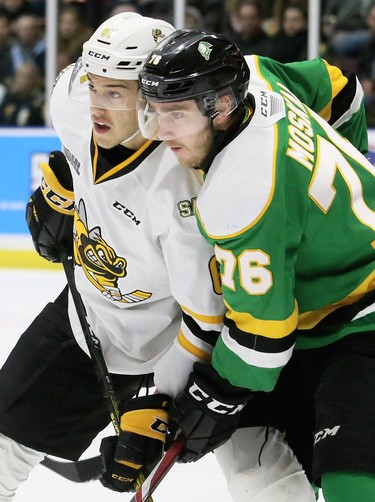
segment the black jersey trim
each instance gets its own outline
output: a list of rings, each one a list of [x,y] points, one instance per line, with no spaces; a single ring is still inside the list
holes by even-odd
[[[271,338],[243,331],[238,328],[234,321],[225,317],[224,320],[224,324],[229,330],[230,337],[240,345],[247,348],[266,353],[280,353],[288,350],[295,344],[295,331],[282,338]]]
[[[139,166],[161,143],[157,141],[148,140],[136,151],[132,151],[122,147],[121,145],[112,149],[106,150],[98,146],[93,135],[91,138],[90,149],[94,183],[98,184],[106,181],[115,179],[131,172]],[[113,166],[113,161],[108,160],[116,153],[115,149],[122,151],[125,158]]]
[[[332,125],[344,115],[350,108],[355,97],[357,90],[357,81],[355,75],[343,71],[343,74],[348,80],[347,84],[341,90],[334,98],[331,103],[331,116],[329,120],[329,124]]]
[[[213,346],[215,345],[220,334],[220,331],[210,330],[206,330],[202,329],[192,317],[184,312],[183,313],[183,319],[185,323],[188,328],[197,338],[210,345]]]

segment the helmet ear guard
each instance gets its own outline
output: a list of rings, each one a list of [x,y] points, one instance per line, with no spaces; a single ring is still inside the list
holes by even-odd
[[[234,95],[233,91],[230,87],[221,90],[220,92],[207,95],[199,96],[195,99],[203,115],[208,116],[211,121],[218,115],[224,116],[228,116],[236,109],[238,105],[236,97]]]

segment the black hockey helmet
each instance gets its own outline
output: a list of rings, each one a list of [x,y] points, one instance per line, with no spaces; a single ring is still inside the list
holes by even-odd
[[[223,94],[229,92],[232,98],[232,111],[244,100],[247,94],[250,73],[247,63],[237,46],[223,35],[211,32],[184,29],[176,31],[163,40],[153,51],[147,59],[144,66],[139,75],[140,87],[145,99],[152,102],[160,102],[181,101],[194,99],[205,116],[212,117],[216,109],[217,97],[221,90]]]

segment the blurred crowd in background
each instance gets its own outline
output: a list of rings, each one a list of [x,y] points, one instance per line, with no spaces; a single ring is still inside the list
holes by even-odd
[[[245,54],[256,54],[270,57],[282,62],[300,61],[307,58],[307,40],[308,0],[186,0],[185,27],[201,29],[223,33],[233,40]],[[21,126],[43,126],[45,122],[44,110],[45,96],[44,88],[46,43],[45,38],[45,8],[47,0],[0,0],[0,127]],[[368,127],[375,127],[375,0],[321,0],[321,33],[320,56],[343,69],[356,72],[365,90]],[[83,44],[102,21],[117,13],[127,11],[139,12],[144,15],[161,18],[173,23],[173,0],[60,0],[58,17],[57,64],[56,74],[80,56]]]

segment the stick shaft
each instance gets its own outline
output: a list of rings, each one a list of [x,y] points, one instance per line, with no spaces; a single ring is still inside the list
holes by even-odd
[[[120,433],[120,422],[118,406],[114,388],[101,348],[100,341],[96,336],[92,330],[87,319],[86,310],[79,292],[78,292],[75,281],[74,272],[73,258],[63,251],[61,254],[61,258],[68,284],[73,300],[89,352],[94,364],[95,371],[102,387],[103,395],[106,401],[113,426],[117,435]]]
[[[131,498],[129,502],[147,502],[155,490],[178,459],[184,447],[184,440],[181,434],[171,445],[163,457],[151,472],[142,485],[138,490],[135,495]]]

